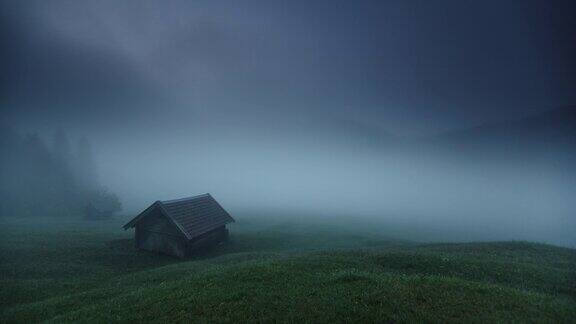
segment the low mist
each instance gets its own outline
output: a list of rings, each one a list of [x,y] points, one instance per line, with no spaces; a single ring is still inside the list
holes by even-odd
[[[209,192],[223,201],[230,210],[276,218],[276,214],[289,215],[287,221],[306,222],[297,214],[357,226],[376,223],[381,227],[402,225],[428,229],[435,240],[532,240],[572,246],[576,243],[570,229],[575,225],[574,213],[576,205],[572,198],[575,187],[573,166],[559,160],[571,148],[562,146],[542,152],[534,145],[520,156],[507,153],[491,153],[485,149],[477,157],[450,145],[429,143],[428,138],[394,138],[394,144],[389,140],[385,143],[359,136],[337,137],[325,132],[300,132],[292,136],[220,137],[216,134],[195,135],[179,139],[167,139],[139,145],[106,145],[101,151],[103,181],[124,197],[126,210],[132,212],[140,211],[152,201],[183,197]]]

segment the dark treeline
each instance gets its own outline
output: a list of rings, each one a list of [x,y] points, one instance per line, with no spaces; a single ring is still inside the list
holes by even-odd
[[[61,130],[55,132],[51,138],[46,139],[35,133],[23,135],[9,128],[0,128],[0,197],[0,216],[33,217],[51,216],[64,217],[105,218],[120,210],[121,206],[119,199],[98,183],[95,161],[90,143],[86,138],[82,138],[73,144],[65,132]]]

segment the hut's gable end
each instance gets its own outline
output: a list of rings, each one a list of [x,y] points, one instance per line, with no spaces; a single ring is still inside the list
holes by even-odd
[[[187,255],[187,245],[185,239],[182,237],[149,231],[144,229],[139,229],[137,225],[136,230],[136,235],[137,247],[144,250],[159,252],[170,255],[182,258]]]
[[[136,245],[140,249],[159,252],[179,257],[185,257],[187,253],[187,241],[186,237],[174,222],[165,215],[159,206],[150,210],[134,224]]]
[[[141,231],[147,231],[162,234],[170,235],[175,236],[184,237],[184,235],[177,226],[160,211],[160,209],[156,208],[143,218],[136,223],[136,227]]]

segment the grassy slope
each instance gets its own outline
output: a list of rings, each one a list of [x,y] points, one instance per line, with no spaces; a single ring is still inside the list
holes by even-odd
[[[359,234],[351,229],[300,226],[284,223],[243,221],[232,228],[233,240],[206,255],[184,262],[167,257],[133,250],[129,239],[131,233],[119,232],[120,222],[86,223],[42,221],[41,226],[32,226],[26,222],[7,222],[0,225],[0,322],[153,320],[160,321],[212,320],[217,321],[273,320],[340,321],[545,321],[568,322],[576,320],[576,250],[523,242],[451,244],[413,244],[386,240],[384,235]]]

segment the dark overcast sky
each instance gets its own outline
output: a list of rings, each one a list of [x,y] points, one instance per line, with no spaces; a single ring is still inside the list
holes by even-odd
[[[190,120],[208,120],[248,127],[258,124],[277,125],[297,120],[351,120],[374,125],[398,133],[412,134],[462,127],[519,116],[576,103],[576,39],[575,4],[574,0],[440,1],[117,1],[1,1],[2,81],[2,114],[15,123],[25,125],[61,125],[125,127],[147,126],[152,119],[171,122],[174,127],[186,127]]]

